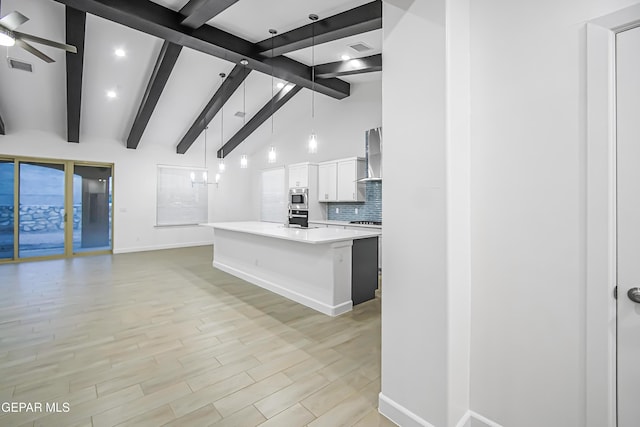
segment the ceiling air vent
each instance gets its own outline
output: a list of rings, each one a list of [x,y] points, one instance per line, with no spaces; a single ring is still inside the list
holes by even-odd
[[[360,42],[354,44],[349,46],[349,47],[353,49],[359,53],[364,52],[371,50],[372,50],[372,48],[364,43]]]
[[[32,64],[25,62],[12,58],[7,58],[8,60],[9,67],[13,69],[16,69],[29,72],[33,72],[33,68]]]
[[[245,113],[241,111],[239,111],[235,113],[234,116],[241,118],[244,118],[245,117]]]

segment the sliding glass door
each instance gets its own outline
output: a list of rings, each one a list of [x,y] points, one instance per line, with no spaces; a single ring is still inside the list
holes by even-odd
[[[28,259],[40,259],[66,257],[81,254],[111,253],[113,232],[112,209],[113,167],[109,164],[93,164],[60,160],[11,158],[0,158],[0,262]]]
[[[75,165],[73,180],[73,210],[74,214],[73,231],[73,253],[101,250],[110,250],[112,246],[111,242],[112,230],[111,214],[112,198],[112,171],[110,166],[97,166]]]
[[[18,229],[19,243],[19,258],[26,258],[65,255],[65,230],[66,222],[65,199],[65,163],[31,162],[20,162],[19,175],[19,225]]]

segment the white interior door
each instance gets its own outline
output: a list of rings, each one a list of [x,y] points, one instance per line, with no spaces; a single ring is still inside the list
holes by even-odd
[[[261,221],[284,223],[287,213],[287,209],[285,187],[285,168],[276,168],[261,171]]]
[[[617,320],[617,369],[618,427],[636,427],[640,425],[640,27],[618,33],[616,50],[617,74],[617,225],[618,258],[617,275],[618,279]]]

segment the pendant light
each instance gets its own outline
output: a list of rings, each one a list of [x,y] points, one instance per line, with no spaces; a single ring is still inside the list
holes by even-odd
[[[274,71],[273,67],[274,41],[274,37],[278,32],[274,29],[269,29],[269,33],[271,34],[271,90],[272,94],[271,101],[271,137],[273,140],[274,120]],[[268,163],[276,163],[276,151],[275,146],[271,145],[268,152]]]
[[[317,144],[318,146],[317,135],[313,129],[315,122],[315,107],[314,103],[315,91],[315,59],[314,55],[315,39],[315,23],[318,19],[318,15],[314,14],[310,14],[309,18],[312,22],[312,61],[311,65],[312,83],[312,104],[311,108],[312,112],[312,130],[308,140],[308,150],[309,154],[313,154],[317,153]]]
[[[208,126],[205,126],[204,133],[204,168],[205,170],[202,175],[204,184],[208,184],[208,179],[207,158],[207,136]],[[194,179],[194,175],[195,175],[192,171],[191,176],[193,182]]]
[[[245,58],[240,62],[243,66],[243,73],[245,77],[243,80],[243,129],[246,124],[246,66],[248,62]],[[242,154],[240,158],[240,165],[241,169],[246,169],[248,166],[248,159],[246,154]]]
[[[207,155],[207,136],[209,127],[205,125],[204,130],[204,165],[202,175],[202,181],[197,181],[196,173],[192,171],[190,175],[192,186],[195,184],[209,185],[214,183],[208,182],[208,178]],[[216,183],[217,185],[217,180]]]
[[[224,172],[226,168],[223,149],[224,141],[223,125],[224,123],[224,103],[221,108],[221,115],[220,126],[221,130],[220,147],[220,156],[218,166],[218,174],[216,174],[216,183],[218,183],[219,179],[218,175]],[[227,75],[224,73],[220,73],[219,75],[221,79],[221,87],[224,92],[224,79]],[[222,97],[224,100],[224,93],[222,93]]]

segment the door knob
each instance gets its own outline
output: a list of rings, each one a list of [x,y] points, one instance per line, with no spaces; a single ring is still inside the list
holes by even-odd
[[[627,294],[629,299],[636,303],[640,303],[640,287],[630,288]]]

